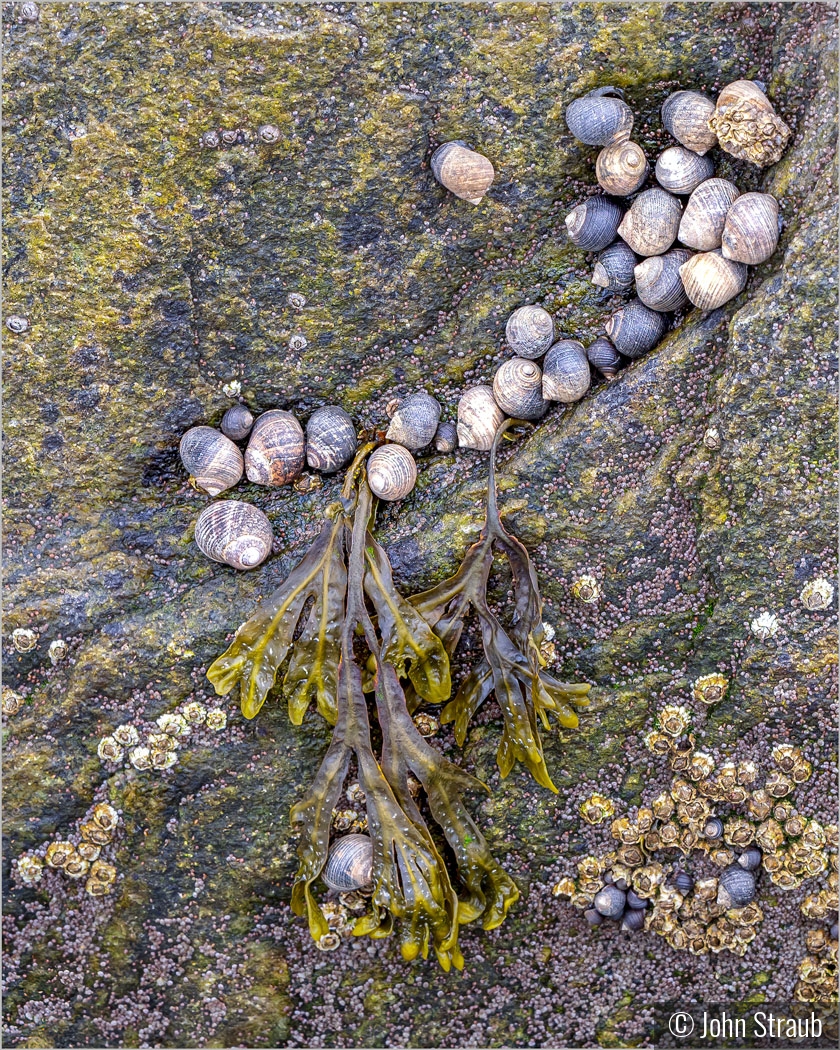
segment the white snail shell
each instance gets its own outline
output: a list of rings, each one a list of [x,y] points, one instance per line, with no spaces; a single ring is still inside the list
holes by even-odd
[[[693,304],[703,310],[711,310],[720,307],[743,290],[747,280],[747,267],[743,264],[724,258],[720,250],[696,254],[680,267],[680,274],[686,293]]]
[[[291,481],[301,473],[304,463],[304,433],[297,419],[289,412],[282,410],[271,410],[260,415],[254,424],[245,454],[245,469],[249,481],[266,486],[279,486]]]
[[[513,417],[525,420],[536,420],[544,414],[549,405],[542,395],[542,371],[534,361],[516,357],[502,363],[493,380],[493,395],[502,411]]]
[[[596,160],[596,180],[607,193],[618,196],[626,196],[635,192],[644,182],[648,173],[648,166],[643,150],[634,142],[628,140],[615,142],[605,147],[599,154]]]
[[[457,430],[460,447],[485,451],[490,449],[497,430],[505,418],[505,414],[496,402],[492,388],[486,385],[479,385],[464,392],[459,401]]]
[[[667,148],[656,161],[655,172],[656,178],[662,188],[674,194],[689,195],[701,183],[714,175],[714,164],[711,158],[699,155],[681,146]]]
[[[326,473],[332,473],[347,465],[354,456],[357,446],[357,438],[356,429],[349,414],[339,406],[330,405],[317,409],[310,418],[306,426],[306,460],[310,468]]]
[[[692,192],[680,221],[678,235],[681,242],[688,247],[703,251],[711,251],[721,246],[722,234],[727,214],[733,202],[739,195],[738,187],[725,179],[713,178],[705,181]]]
[[[506,341],[515,354],[523,358],[534,359],[542,356],[551,345],[554,339],[554,325],[551,315],[539,305],[524,305],[513,312],[508,319],[505,332]]]
[[[492,163],[484,156],[472,150],[461,141],[452,141],[439,146],[432,155],[430,163],[436,180],[456,196],[475,204],[479,203],[491,185],[495,174]]]
[[[368,889],[372,882],[373,854],[373,843],[369,836],[361,834],[350,834],[336,840],[331,845],[325,866],[322,873],[323,880],[330,889],[340,893]]]
[[[622,210],[617,204],[601,194],[589,198],[574,208],[564,219],[570,241],[585,251],[601,251],[614,241],[622,216]]]
[[[204,509],[197,520],[195,528],[195,543],[208,558],[240,570],[246,570],[254,568],[263,562],[271,552],[273,541],[272,529],[267,517],[260,509],[250,504],[234,500],[227,500],[214,503]]]
[[[544,399],[568,404],[578,401],[585,395],[590,386],[591,378],[589,363],[583,346],[580,342],[570,339],[561,339],[551,347],[546,356],[543,365],[542,391]]]
[[[611,142],[628,138],[633,127],[634,117],[632,110],[623,99],[623,92],[617,88],[607,86],[595,89],[583,96],[572,101],[566,108],[565,117],[567,126],[576,139],[584,144],[605,146]]]
[[[721,244],[723,257],[753,266],[768,260],[776,250],[779,236],[779,208],[775,198],[767,193],[749,192],[741,195],[732,203],[726,215]]]
[[[653,188],[640,194],[634,201],[618,229],[618,233],[636,253],[646,257],[661,254],[668,250],[677,237],[682,209],[680,202],[675,196],[660,188]]]
[[[382,500],[391,501],[403,498],[409,494],[416,484],[417,474],[416,464],[412,455],[406,448],[398,444],[386,444],[376,449],[369,457],[367,463],[367,477],[369,486],[373,494]]]
[[[416,450],[426,447],[433,439],[440,419],[441,407],[438,401],[430,395],[422,391],[413,394],[401,401],[398,407],[392,416],[386,435],[387,440],[398,443],[411,450]]]
[[[715,109],[714,101],[699,93],[691,91],[678,91],[669,96],[663,104],[661,109],[662,121],[665,128],[680,144],[701,156],[717,144],[717,136],[709,127],[709,120]]]
[[[755,82],[747,80],[740,80],[727,85],[719,94],[714,112],[709,119],[709,128],[716,133],[718,142],[722,149],[739,159],[750,161],[760,167],[776,163],[782,156],[792,131],[776,114],[771,102]]]
[[[638,258],[631,248],[623,240],[618,240],[601,252],[593,269],[592,282],[597,286],[612,290],[620,291],[629,289],[634,283],[634,271]]]
[[[232,441],[219,431],[207,426],[197,426],[186,431],[180,442],[179,453],[182,462],[199,489],[212,496],[216,496],[237,484],[242,477],[243,469],[243,455]]]
[[[246,406],[237,403],[227,410],[222,419],[220,426],[223,434],[234,441],[240,441],[245,439],[251,431],[254,419],[253,415]]]
[[[687,305],[689,301],[680,276],[680,267],[692,257],[692,253],[686,249],[671,249],[664,254],[643,259],[635,268],[636,290],[639,299],[651,309],[663,312],[674,311]]]

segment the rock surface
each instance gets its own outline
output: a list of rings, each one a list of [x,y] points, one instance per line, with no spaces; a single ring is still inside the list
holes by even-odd
[[[836,739],[830,707],[836,658],[835,606],[809,613],[798,598],[809,579],[835,576],[836,45],[833,10],[823,5],[193,5],[44,4],[5,7],[6,312],[27,318],[25,333],[5,332],[5,681],[26,699],[7,721],[3,769],[7,1046],[201,1046],[656,1045],[661,1035],[644,1008],[671,998],[787,1000],[805,949],[800,890],[760,897],[767,918],[745,957],[679,954],[653,935],[591,929],[549,889],[585,853],[608,848],[609,829],[582,826],[576,808],[596,788],[626,810],[662,790],[670,773],[641,743],[664,702],[689,703],[693,679],[720,670],[733,681],[724,703],[694,715],[698,742],[716,757],[750,757],[766,769],[775,740],[800,744],[816,771],[795,797],[801,809],[829,821],[835,812]],[[501,784],[494,764],[498,716],[489,709],[461,755],[447,731],[439,745],[489,783],[491,794],[474,806],[492,847],[523,888],[523,899],[498,931],[464,930],[465,973],[445,976],[431,963],[404,964],[389,941],[346,943],[327,956],[287,908],[296,850],[286,816],[323,754],[328,731],[313,713],[295,730],[276,700],[247,724],[229,699],[214,698],[203,674],[235,628],[300,558],[339,482],[312,491],[237,489],[268,512],[282,550],[256,573],[240,574],[202,559],[190,537],[205,498],[189,488],[177,458],[179,436],[192,424],[219,425],[234,381],[251,409],[288,408],[300,415],[336,400],[363,426],[382,426],[388,400],[427,387],[453,420],[459,392],[496,371],[509,312],[526,301],[544,304],[564,334],[591,341],[615,305],[589,283],[590,260],[568,243],[561,217],[593,187],[595,150],[573,142],[561,117],[569,100],[602,82],[621,85],[637,115],[635,136],[651,158],[669,143],[657,116],[662,100],[679,86],[714,92],[736,78],[758,78],[795,134],[784,160],[764,173],[713,150],[718,174],[779,198],[784,224],[779,250],[722,311],[692,314],[652,353],[569,409],[558,407],[506,454],[500,484],[505,520],[533,551],[563,677],[592,681],[594,702],[579,728],[544,741],[559,796],[549,796],[518,770]],[[406,593],[451,573],[478,527],[486,454],[426,455],[414,495],[380,512],[377,528]],[[15,859],[74,832],[94,802],[109,799],[124,825],[106,852],[119,871],[114,893],[98,899],[51,870],[33,887],[19,880]],[[227,712],[227,726],[193,732],[172,769],[156,774],[100,761],[98,740],[126,722],[148,731],[157,717],[194,699]],[[497,179],[479,207],[446,195],[428,169],[435,144],[462,138],[493,160]],[[576,603],[570,586],[585,571],[599,579],[602,601]],[[779,634],[762,644],[746,626],[763,610],[779,618]],[[38,647],[18,655],[10,632],[25,625],[39,632]],[[236,145],[202,148],[203,134],[238,129]],[[46,649],[58,637],[70,652],[53,666]],[[259,142],[258,127],[278,127],[277,142]],[[721,435],[716,451],[702,441],[711,426]]]

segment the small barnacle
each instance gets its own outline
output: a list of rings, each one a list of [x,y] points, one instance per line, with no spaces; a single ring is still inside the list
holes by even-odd
[[[835,852],[838,850],[838,824],[826,824],[823,829],[826,837],[826,844],[829,849]]]
[[[86,890],[93,895],[96,896],[109,892],[116,879],[117,873],[116,867],[106,862],[97,860],[91,866],[89,874],[89,879],[86,885]]]
[[[112,736],[117,743],[123,747],[132,747],[138,744],[139,740],[139,735],[137,729],[131,723],[125,723],[117,727],[113,732]]]
[[[819,577],[806,583],[801,592],[800,599],[804,607],[812,612],[827,608],[832,604],[834,593],[834,585],[824,577]]]
[[[714,769],[714,759],[706,753],[702,752],[694,752],[691,757],[685,771],[687,776],[694,781],[704,780],[710,776]]]
[[[716,867],[727,868],[735,862],[736,858],[734,853],[730,848],[717,847],[719,848],[710,849],[708,855],[710,860]]]
[[[818,850],[824,848],[827,843],[827,836],[826,831],[818,821],[812,819],[808,821],[806,826],[802,833],[802,843],[814,850]]]
[[[724,822],[723,831],[724,841],[731,846],[745,847],[753,841],[755,834],[755,830],[752,824],[743,818],[739,817],[730,817]]]
[[[749,793],[743,785],[735,784],[724,793],[724,800],[733,805],[739,805],[745,802],[749,798]]]
[[[579,812],[583,820],[590,825],[596,825],[601,823],[613,816],[615,809],[613,801],[597,793],[582,802],[579,808]]]
[[[241,382],[238,380],[232,380],[222,385],[222,392],[226,397],[233,398],[239,397],[241,393]]]
[[[669,819],[674,811],[674,802],[667,792],[663,792],[651,801],[651,806],[652,812],[657,819],[665,821]]]
[[[2,712],[4,715],[11,716],[17,713],[23,705],[24,699],[21,695],[7,686],[2,686]]]
[[[341,938],[336,932],[328,932],[315,941],[318,950],[326,952],[333,951],[339,948],[341,944]]]
[[[179,714],[171,712],[166,712],[156,719],[156,723],[162,732],[173,737],[182,737],[188,735],[190,731],[187,723],[183,716]]]
[[[722,700],[728,687],[728,681],[726,677],[718,673],[713,673],[698,678],[693,685],[693,695],[695,699],[707,705],[712,705]]]
[[[825,930],[820,928],[807,930],[805,940],[806,950],[810,953],[819,955],[828,949],[830,943],[829,938]]]
[[[737,783],[737,767],[734,762],[728,761],[720,766],[717,775],[717,782],[720,788],[725,792],[734,787]]]
[[[617,858],[620,863],[630,868],[635,868],[644,863],[645,858],[644,854],[640,846],[636,844],[628,844],[624,843],[616,851]]]
[[[91,820],[80,824],[80,832],[83,838],[100,846],[109,844],[113,839],[112,831],[103,827]]]
[[[766,779],[764,787],[768,794],[774,798],[783,798],[791,792],[795,786],[792,780],[777,770],[771,770]]]
[[[177,762],[178,756],[176,751],[172,750],[152,750],[150,756],[151,769],[152,768],[158,771],[162,771],[172,767]]]
[[[680,834],[679,841],[679,847],[683,853],[688,854],[694,849],[703,848],[705,844],[701,837],[701,828],[690,825],[683,828]]]
[[[361,787],[358,782],[353,782],[347,786],[345,793],[349,802],[362,805],[366,802],[366,795],[364,791]]]
[[[793,769],[797,761],[802,758],[802,753],[800,749],[790,744],[777,744],[772,751],[772,756],[775,763],[784,773],[790,773]]]
[[[675,884],[665,883],[659,884],[656,900],[657,908],[662,909],[681,910],[686,904],[686,895],[690,890],[690,886],[686,886],[686,880],[693,884],[693,880],[684,871],[675,876]],[[690,914],[690,906],[686,906],[684,914]]]
[[[750,631],[761,641],[766,641],[774,636],[778,631],[779,627],[779,623],[777,618],[774,614],[764,611],[750,622]]]
[[[823,873],[826,869],[828,865],[828,859],[825,853],[821,852],[814,852],[805,862],[805,870],[808,876],[815,877]]]
[[[589,604],[597,602],[602,595],[601,587],[596,578],[585,573],[575,580],[572,586],[572,593],[575,598],[583,603]]]
[[[774,854],[781,848],[785,841],[784,833],[781,825],[775,819],[769,818],[759,825],[755,833],[755,840],[759,847],[766,853]],[[767,858],[765,856],[765,867]]]
[[[642,840],[642,844],[647,852],[654,852],[659,849],[664,847],[665,843],[663,843],[659,830],[651,830],[646,832]]]
[[[755,782],[758,775],[758,769],[755,763],[751,761],[743,761],[737,763],[736,770],[736,778],[738,785],[747,786]]]
[[[737,912],[733,919],[740,925],[747,926],[755,926],[764,920],[764,914],[761,908],[754,900],[740,908],[733,911]]]
[[[696,795],[695,787],[687,781],[676,777],[672,782],[670,792],[672,799],[676,802],[688,802],[694,799]]]
[[[339,901],[349,911],[358,913],[365,910],[368,902],[368,897],[361,891],[355,890],[339,894]]]
[[[703,438],[703,443],[705,447],[711,450],[718,450],[721,446],[721,436],[718,427],[712,426],[705,430]]]
[[[85,860],[91,863],[97,860],[101,851],[101,846],[83,838],[77,846],[77,853]]]
[[[658,832],[662,844],[665,848],[677,845],[680,835],[680,828],[675,824],[669,822],[661,825]]]
[[[764,820],[769,816],[773,809],[773,801],[763,788],[752,792],[747,802],[747,808],[749,815],[760,821]]]
[[[772,883],[785,891],[789,891],[798,887],[802,881],[802,877],[794,874],[785,868],[776,871],[769,874]]]
[[[633,872],[632,879],[633,888],[638,896],[647,899],[653,897],[664,880],[665,874],[661,864],[653,863],[638,868]]]
[[[353,824],[358,818],[358,813],[354,810],[349,809],[347,810],[333,810],[333,827],[338,831],[345,831],[350,829]]]
[[[669,764],[672,770],[676,772],[683,772],[687,771],[691,763],[695,739],[693,733],[686,736],[681,736],[674,740],[673,747],[669,760]]]
[[[67,876],[73,879],[79,879],[84,877],[88,872],[90,865],[88,861],[81,857],[74,848],[72,855],[68,858],[63,866],[63,870]]]
[[[783,827],[786,835],[790,837],[795,838],[801,835],[807,826],[807,819],[800,814],[793,812],[783,823]]]
[[[783,850],[775,853],[768,853],[762,857],[762,863],[765,870],[769,873],[777,872],[783,869],[786,865],[787,857]]]
[[[611,833],[614,838],[623,843],[628,844],[633,844],[638,843],[641,837],[641,833],[638,827],[630,821],[628,817],[624,816],[613,821],[611,825]]]
[[[805,783],[812,774],[812,764],[806,759],[802,758],[796,763],[791,772],[790,775],[795,784]]]
[[[648,807],[640,807],[637,812],[636,817],[636,824],[641,832],[646,832],[651,830],[655,818],[652,809]]]
[[[677,920],[671,912],[654,912],[647,920],[647,928],[663,937],[667,937],[671,932],[677,928]]]
[[[287,297],[287,304],[294,309],[302,309],[306,304],[306,298],[301,294],[297,292],[290,292]]]
[[[218,132],[214,130],[209,130],[201,135],[200,140],[200,144],[203,148],[210,149],[215,149],[219,147],[221,141]]]
[[[235,145],[239,139],[240,133],[239,129],[223,129],[220,134],[220,138],[222,145],[229,147]]]
[[[9,315],[6,320],[6,325],[9,331],[15,334],[21,334],[27,330],[29,326],[27,319],[21,316],[15,315]]]
[[[54,666],[66,657],[68,650],[67,642],[59,638],[52,641],[48,648],[48,655],[51,662]]]
[[[178,749],[179,745],[176,739],[168,733],[158,733],[150,734],[147,739],[147,744],[152,751],[173,751]]]
[[[689,937],[687,948],[690,953],[694,955],[700,955],[708,953],[708,947],[705,934]]]
[[[714,780],[708,779],[703,779],[697,782],[697,790],[705,797],[713,801],[723,801],[725,798],[725,794]]]
[[[687,949],[688,945],[688,938],[684,930],[680,927],[676,927],[665,935],[666,942],[673,948],[679,950]]]
[[[289,340],[288,346],[291,351],[302,351],[308,346],[308,342],[304,335],[298,332],[292,335]]]
[[[204,723],[207,715],[207,711],[204,705],[196,701],[192,701],[184,706],[181,712],[181,716],[187,724],[191,726],[200,725]]]
[[[106,735],[100,741],[97,749],[97,753],[102,762],[118,763],[122,761],[124,754],[124,749],[112,735]]]
[[[694,885],[694,896],[697,900],[704,901],[712,901],[716,900],[718,892],[718,879],[714,877],[697,879]]]
[[[28,653],[37,647],[39,635],[34,631],[27,628],[17,628],[12,633],[12,642],[13,646],[17,652],[22,654]]]
[[[414,716],[413,721],[421,736],[428,738],[435,735],[439,732],[440,726],[438,719],[427,713],[422,712]]]
[[[206,717],[206,724],[208,729],[218,732],[224,729],[227,724],[227,714],[221,709],[215,708],[208,711]]]
[[[101,828],[105,831],[112,831],[119,825],[119,815],[116,809],[108,803],[100,803],[95,806],[91,815],[92,820]]]
[[[581,859],[577,865],[579,876],[583,879],[594,879],[601,875],[602,871],[604,870],[602,862],[595,856],[590,855]]]
[[[151,753],[149,747],[141,746],[132,749],[129,755],[129,759],[132,766],[137,769],[142,771],[151,768]]]
[[[823,897],[822,893],[808,895],[800,906],[800,910],[805,917],[816,921],[821,921],[825,919],[828,913],[828,909]]]
[[[677,737],[684,733],[690,722],[690,712],[684,706],[670,705],[666,705],[659,713],[658,720],[663,731],[673,737]]]
[[[17,861],[18,874],[23,882],[28,885],[33,885],[41,881],[43,874],[44,863],[41,858],[30,854],[23,854]]]
[[[649,750],[654,754],[663,755],[670,754],[673,744],[671,738],[665,734],[655,730],[653,730],[646,734],[644,741]]]
[[[280,137],[280,130],[276,125],[270,124],[260,125],[257,131],[258,138],[262,143],[269,144],[276,143]]]

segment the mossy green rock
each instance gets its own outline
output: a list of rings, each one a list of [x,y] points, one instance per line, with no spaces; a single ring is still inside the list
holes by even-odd
[[[719,757],[746,754],[768,769],[772,742],[786,738],[802,746],[816,773],[795,798],[804,811],[832,819],[836,738],[825,710],[836,653],[834,610],[806,611],[798,596],[809,579],[835,576],[834,408],[836,52],[833,10],[820,4],[335,4],[51,4],[5,7],[5,312],[28,320],[24,333],[5,332],[5,682],[26,698],[5,735],[6,1046],[634,1045],[652,1035],[641,1009],[666,997],[744,998],[759,973],[769,1002],[789,999],[805,946],[798,892],[762,899],[768,918],[744,958],[677,954],[654,935],[590,929],[548,889],[582,854],[609,848],[609,829],[582,826],[576,808],[595,789],[613,798],[619,814],[667,786],[670,772],[641,743],[664,702],[689,705],[699,745]],[[296,855],[287,818],[322,756],[329,732],[313,713],[295,730],[275,699],[250,723],[211,693],[203,673],[256,603],[283,578],[314,537],[337,480],[311,491],[236,489],[269,513],[281,551],[249,575],[207,562],[192,544],[192,527],[207,499],[189,488],[176,453],[181,434],[192,424],[219,425],[234,382],[251,409],[287,408],[301,415],[337,401],[364,427],[383,427],[386,402],[420,387],[435,393],[452,421],[461,390],[493,377],[510,311],[528,301],[545,305],[562,333],[591,341],[616,306],[589,282],[590,260],[567,242],[562,216],[593,187],[595,151],[572,140],[562,118],[567,102],[600,83],[621,86],[636,114],[635,136],[651,159],[668,144],[657,110],[673,89],[716,90],[737,78],[759,78],[794,134],[784,160],[763,172],[713,150],[718,174],[778,197],[784,224],[779,250],[722,311],[690,314],[653,352],[567,410],[558,406],[503,456],[499,493],[506,524],[532,548],[563,677],[593,682],[593,704],[578,728],[544,740],[557,797],[534,786],[519,768],[501,783],[493,765],[500,724],[489,708],[460,753],[446,732],[439,745],[487,781],[492,794],[473,803],[491,846],[523,888],[523,899],[497,931],[464,930],[465,973],[444,975],[431,963],[403,964],[390,942],[356,942],[322,955],[287,908]],[[486,454],[423,455],[416,492],[379,513],[378,532],[407,594],[450,574],[479,529]],[[102,855],[119,869],[113,894],[95,899],[57,871],[25,886],[15,861],[55,838],[74,837],[94,802],[107,799],[122,812],[121,830]],[[193,730],[163,774],[99,761],[98,742],[122,723],[155,732],[154,719],[195,699],[227,712],[225,728]],[[461,138],[493,160],[497,179],[478,207],[454,198],[433,180],[428,161],[435,144]],[[715,670],[732,680],[725,700],[707,713],[691,701],[691,682]],[[763,610],[778,617],[777,636],[762,644],[747,626]],[[571,587],[583,572],[599,580],[600,602],[576,602]],[[37,649],[18,655],[10,633],[23,625],[39,632]],[[237,130],[236,143],[205,148],[203,134]],[[47,648],[61,637],[70,654],[52,666]],[[277,127],[276,142],[261,141],[260,125]],[[721,447],[703,444],[713,426]]]

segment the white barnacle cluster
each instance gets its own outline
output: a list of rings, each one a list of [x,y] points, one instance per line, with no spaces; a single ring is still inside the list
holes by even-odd
[[[177,764],[179,752],[190,736],[203,727],[214,732],[222,731],[227,725],[227,712],[217,708],[209,708],[197,701],[191,701],[173,712],[166,712],[156,719],[157,731],[150,731],[142,736],[135,725],[128,723],[117,726],[112,733],[101,738],[97,752],[103,762],[119,765],[127,761],[136,770],[162,772]]]

